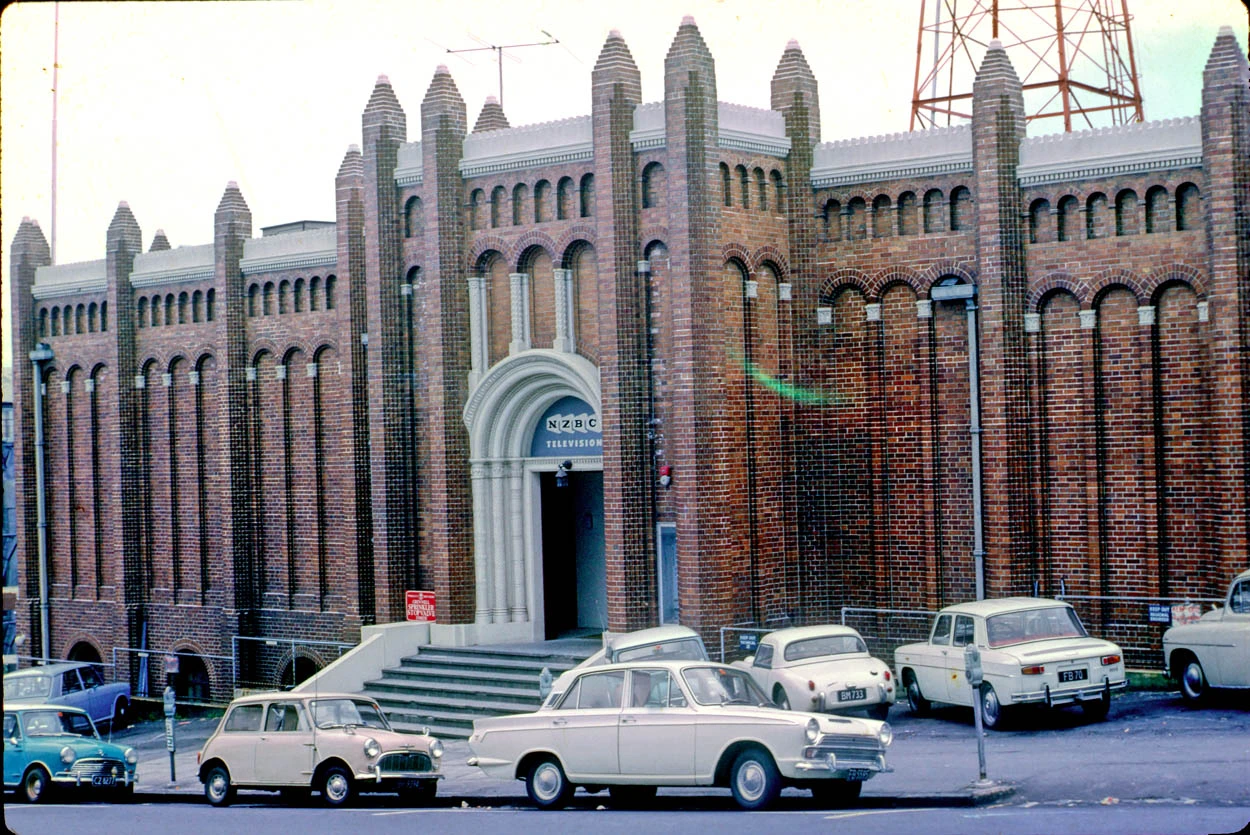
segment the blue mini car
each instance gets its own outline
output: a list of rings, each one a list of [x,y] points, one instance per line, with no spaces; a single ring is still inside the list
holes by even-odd
[[[16,791],[20,799],[33,803],[46,801],[56,789],[103,792],[117,800],[129,800],[134,793],[137,751],[102,740],[88,714],[81,709],[55,705],[5,707],[3,719],[4,746],[3,753],[4,789]]]

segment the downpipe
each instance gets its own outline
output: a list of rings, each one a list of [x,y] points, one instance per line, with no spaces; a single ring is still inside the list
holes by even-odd
[[[39,567],[41,650],[41,657],[46,660],[51,658],[50,645],[50,601],[48,569],[46,506],[45,483],[45,453],[44,413],[43,398],[44,392],[43,363],[53,360],[53,352],[46,343],[40,343],[29,355],[34,370],[34,425],[38,563]]]

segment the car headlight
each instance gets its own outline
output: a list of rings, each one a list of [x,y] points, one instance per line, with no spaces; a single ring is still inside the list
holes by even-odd
[[[817,720],[813,718],[807,722],[805,729],[806,740],[810,744],[815,744],[818,740],[820,735],[819,724]]]
[[[889,747],[893,740],[894,735],[891,726],[887,723],[882,723],[882,725],[878,732],[878,739],[884,747]]]
[[[137,764],[138,756],[137,751],[133,748],[127,748],[124,753],[125,762],[131,765]]]
[[[439,759],[443,756],[444,750],[443,744],[438,740],[433,740],[430,746],[429,752],[431,757],[435,759]]]
[[[76,754],[73,748],[69,746],[64,746],[60,752],[60,760],[67,766],[73,763],[76,757]]]
[[[364,742],[364,752],[367,758],[376,758],[380,753],[380,745],[374,738],[367,738]]]

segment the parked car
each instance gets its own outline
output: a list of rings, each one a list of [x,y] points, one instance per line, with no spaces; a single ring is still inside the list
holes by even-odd
[[[425,804],[436,796],[443,743],[427,734],[406,734],[393,731],[377,702],[359,694],[271,692],[248,695],[234,700],[197,757],[199,777],[209,802],[216,807],[231,804],[239,788],[279,791],[289,799],[302,798],[316,790],[327,806],[345,806],[359,793],[396,792],[406,803]]]
[[[761,639],[754,655],[734,664],[749,670],[757,685],[781,708],[823,712],[864,709],[875,719],[884,720],[896,698],[893,674],[886,663],[870,655],[862,636],[851,627],[836,625],[786,628],[769,633]]]
[[[629,661],[650,660],[710,660],[702,638],[691,628],[673,624],[618,634],[605,633],[603,647],[571,670],[565,672],[553,683],[551,692],[543,703],[544,710],[554,705],[565,691],[576,672],[585,668]]]
[[[1099,721],[1107,717],[1113,693],[1126,688],[1127,682],[1121,649],[1114,643],[1090,637],[1070,604],[1050,599],[1019,597],[965,603],[944,608],[936,615],[928,642],[903,645],[896,650],[895,660],[898,679],[906,690],[910,710],[918,714],[926,712],[932,702],[972,706],[973,693],[965,674],[965,645],[974,644],[980,649],[984,680],[978,691],[985,727],[997,728],[1010,705],[1043,704],[1050,707],[1079,703],[1086,714]]]
[[[85,662],[59,662],[5,673],[3,684],[4,701],[6,705],[52,703],[81,708],[98,724],[108,724],[110,731],[118,730],[126,726],[131,697],[130,686],[124,682],[105,683],[98,666]]]
[[[1165,667],[1178,683],[1184,701],[1198,705],[1208,694],[1210,688],[1250,688],[1250,570],[1234,578],[1229,587],[1224,607],[1207,612],[1195,623],[1173,626],[1164,633],[1163,640]]]
[[[578,784],[596,792],[607,786],[615,803],[630,804],[654,797],[659,786],[727,786],[742,809],[766,808],[786,785],[809,789],[817,798],[834,805],[857,798],[864,781],[887,768],[885,753],[893,738],[888,724],[872,720],[781,710],[774,706],[744,669],[708,662],[656,660],[578,669],[570,686],[551,709],[532,713],[476,720],[469,744],[472,754],[469,762],[493,777],[524,780],[530,798],[541,809],[564,807]]]
[[[135,750],[102,740],[89,715],[80,708],[64,705],[10,705],[6,700],[3,722],[4,745],[3,754],[4,788],[17,792],[20,799],[33,803],[45,802],[54,794],[54,789],[108,791],[117,799],[129,799],[133,794],[138,756]]]

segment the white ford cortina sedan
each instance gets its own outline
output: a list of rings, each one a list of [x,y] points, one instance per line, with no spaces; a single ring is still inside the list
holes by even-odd
[[[1087,715],[1100,720],[1107,717],[1113,693],[1128,686],[1121,649],[1114,643],[1090,637],[1070,604],[1050,599],[1020,597],[962,603],[942,609],[935,618],[929,641],[901,646],[894,653],[898,679],[906,690],[910,710],[921,715],[934,701],[971,707],[973,694],[965,673],[965,647],[973,643],[980,649],[984,680],[978,691],[985,727],[996,728],[1008,707],[1025,704],[1044,704],[1048,707],[1079,703]]]
[[[1179,684],[1182,696],[1187,703],[1197,704],[1204,700],[1210,688],[1250,688],[1250,570],[1234,578],[1230,585],[1224,607],[1205,613],[1196,623],[1174,626],[1164,633],[1163,644],[1167,670]]]
[[[198,754],[199,774],[208,801],[215,806],[229,805],[239,788],[279,791],[287,799],[305,798],[316,790],[327,806],[345,806],[360,792],[396,792],[405,803],[421,804],[435,798],[443,744],[427,734],[404,734],[392,730],[376,701],[357,694],[273,692],[248,695],[234,700],[215,731]]]
[[[875,719],[885,720],[896,697],[893,676],[888,664],[870,655],[861,635],[851,627],[835,625],[786,628],[769,633],[761,639],[755,655],[734,664],[748,670],[758,685],[780,708],[824,712],[864,709]]]
[[[745,670],[711,662],[647,661],[600,666],[579,671],[556,705],[539,712],[477,720],[469,744],[473,755],[469,762],[493,777],[524,780],[531,800],[543,810],[564,807],[579,784],[594,792],[608,786],[615,803],[631,803],[650,799],[660,786],[727,786],[742,809],[761,809],[773,802],[784,785],[807,788],[820,800],[833,805],[849,802],[859,796],[863,781],[888,769],[884,752],[893,739],[890,726],[879,721],[776,709]]]

